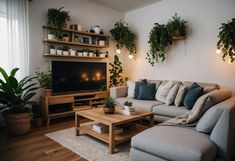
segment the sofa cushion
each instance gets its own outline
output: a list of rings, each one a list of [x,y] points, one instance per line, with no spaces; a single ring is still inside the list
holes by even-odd
[[[174,101],[179,88],[179,85],[175,84],[170,90],[166,98],[166,105],[172,105]]]
[[[161,115],[161,116],[174,117],[180,116],[186,113],[187,112],[189,111],[185,108],[183,107],[169,106],[165,105],[167,104],[161,104],[163,105],[158,105],[153,107],[153,110],[154,114]]]
[[[147,84],[146,79],[143,80],[139,82],[135,82],[135,87],[134,94],[134,98],[137,99],[139,95],[139,86],[142,84],[146,84],[146,82]]]
[[[196,83],[194,83],[188,90],[184,98],[184,99],[183,103],[186,108],[190,110],[191,108],[192,110],[192,108],[199,97],[203,95],[203,88]]]
[[[183,104],[183,100],[185,95],[187,91],[186,86],[182,85],[180,85],[180,86],[175,99],[174,102],[174,104],[178,107],[182,105]]]
[[[131,146],[137,149],[151,154],[167,160],[182,161],[211,161],[215,159],[217,150],[216,146],[210,139],[208,135],[200,133],[195,130],[187,128],[167,126],[155,126],[140,133],[134,136],[131,141]]]
[[[208,83],[196,82],[196,83],[200,85],[202,87],[208,87],[209,86],[214,88],[217,89],[219,88],[219,85],[214,83]],[[195,82],[185,81],[181,83],[186,86],[188,88],[190,88],[191,87],[194,82],[195,84]]]
[[[121,98],[117,98],[115,99],[117,103],[121,104],[119,105],[124,105],[122,104],[126,101],[131,101],[133,103],[133,107],[137,109],[142,110],[149,112],[153,112],[152,111],[153,106],[163,104],[162,102],[154,100],[138,100],[131,98],[123,97]]]
[[[134,97],[135,87],[135,82],[131,81],[127,81],[128,90],[127,95],[127,97],[133,98]]]
[[[164,84],[163,82],[161,85],[160,85],[156,93],[156,98],[155,96],[156,100],[163,102],[167,101],[166,100],[166,98],[169,92],[173,85],[173,83],[174,82],[170,81]]]
[[[140,84],[139,89],[139,94],[138,99],[141,100],[153,100],[155,99],[156,87],[155,83],[150,83],[146,84]]]
[[[161,80],[147,80],[147,83],[155,83],[156,85],[156,91],[157,91],[162,82]]]

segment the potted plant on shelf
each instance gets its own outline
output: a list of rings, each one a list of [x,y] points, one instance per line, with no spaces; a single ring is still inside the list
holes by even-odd
[[[34,126],[37,127],[41,127],[43,122],[42,112],[42,108],[40,104],[37,102],[33,102],[32,107],[33,121]]]
[[[57,52],[57,55],[62,55],[63,49],[62,47],[58,47],[57,50],[56,54]]]
[[[49,53],[52,55],[56,55],[56,50],[54,45],[49,45]]]
[[[104,99],[104,105],[103,110],[105,114],[114,114],[115,112],[115,102],[114,98],[110,97],[108,97]]]
[[[101,53],[100,51],[96,49],[94,53],[96,57],[99,57]]]
[[[187,21],[184,20],[175,13],[175,14],[172,18],[172,20],[169,20],[166,26],[167,29],[169,33],[172,37],[173,39],[177,39],[184,38],[186,35],[186,27]]]
[[[28,107],[27,109],[27,105],[31,103],[30,101],[32,97],[37,93],[34,91],[38,89],[38,87],[35,87],[36,83],[30,83],[36,78],[34,77],[30,77],[28,76],[19,81],[15,78],[15,75],[19,69],[20,68],[14,68],[11,72],[9,76],[4,69],[0,67],[0,72],[3,78],[4,79],[0,79],[0,110],[5,109],[7,110],[4,112],[6,128],[9,135],[21,135],[25,134],[29,132],[31,128],[30,119],[30,111]]]
[[[63,11],[64,7],[62,7],[58,9],[56,8],[52,8],[48,9],[47,18],[48,18],[47,23],[50,26],[61,28],[65,28],[68,21],[70,21],[70,16],[68,11]]]
[[[83,50],[81,49],[77,49],[77,54],[80,58],[81,57],[83,56]]]
[[[129,55],[133,55],[133,57],[136,57],[136,49],[135,38],[135,34],[130,31],[128,24],[122,21],[118,21],[120,22],[116,22],[113,29],[110,30],[110,32],[114,40],[116,41],[117,45],[117,49],[121,49],[124,45],[129,52],[130,52]]]
[[[57,31],[55,30],[51,30],[53,29],[49,30],[48,35],[48,40],[56,40]]]
[[[233,18],[232,21],[228,21],[227,23],[223,23],[220,25],[223,25],[219,28],[220,30],[220,31],[218,35],[219,41],[217,43],[217,54],[223,53],[222,58],[225,62],[225,59],[228,55],[229,57],[229,63],[233,63],[235,60],[235,18]]]
[[[94,54],[93,50],[89,50],[89,57],[93,57],[94,55]]]
[[[49,70],[45,72],[39,71],[34,72],[36,73],[37,79],[41,87],[44,88],[44,96],[51,96],[52,94],[52,75],[51,70]]]
[[[132,108],[132,104],[134,103],[127,101],[125,101],[123,105],[124,105],[125,110],[130,111]]]
[[[69,42],[69,35],[66,33],[64,33],[63,36],[63,41],[68,42]]]
[[[83,49],[83,56],[86,57],[88,56],[89,49]]]
[[[63,46],[63,53],[62,51],[63,55],[68,56],[69,54],[69,47],[67,46]]]
[[[76,56],[76,51],[72,49],[69,49],[69,52],[71,56]]]
[[[166,27],[166,25],[162,24],[155,23],[155,24],[151,31],[150,30],[148,45],[149,43],[149,50],[146,58],[151,65],[154,66],[155,63],[164,62],[166,58],[166,49],[169,44],[172,44],[172,38],[168,31]]]

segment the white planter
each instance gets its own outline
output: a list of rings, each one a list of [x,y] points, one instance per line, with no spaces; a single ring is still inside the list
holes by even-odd
[[[74,50],[70,50],[70,55],[72,56],[76,56],[76,52]]]
[[[100,34],[100,29],[101,31],[100,26],[94,26],[93,29],[94,30],[96,34]]]
[[[79,51],[78,56],[82,57],[84,55],[82,54],[84,53],[80,52]]]
[[[105,41],[103,40],[99,40],[99,46],[104,46],[105,45]]]
[[[69,56],[67,55],[69,55],[69,51],[63,51],[63,55]]]
[[[82,31],[82,26],[81,25],[77,25],[78,31]]]
[[[106,54],[100,54],[99,57],[105,58]]]
[[[94,55],[94,53],[93,52],[89,52],[89,57],[93,57]]]
[[[69,42],[69,37],[63,37],[63,41],[68,42]]]
[[[53,34],[48,34],[48,40],[55,40],[55,35]]]
[[[87,57],[88,56],[88,52],[83,52],[83,56]]]
[[[60,50],[57,50],[57,55],[62,55],[62,52],[64,51]]]
[[[50,54],[52,55],[56,55],[56,49],[50,49]]]
[[[127,111],[131,111],[132,107],[133,106],[124,106],[124,109]]]

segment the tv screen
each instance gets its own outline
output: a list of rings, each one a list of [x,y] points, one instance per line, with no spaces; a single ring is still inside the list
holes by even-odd
[[[52,84],[53,92],[67,92],[92,91],[96,91],[100,90],[102,86],[106,85],[106,63],[88,62],[76,62],[56,61],[52,61]]]

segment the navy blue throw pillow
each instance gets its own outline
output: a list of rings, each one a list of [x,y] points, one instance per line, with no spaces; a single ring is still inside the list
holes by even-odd
[[[188,108],[186,109],[191,110],[198,98],[203,95],[203,87],[202,87],[196,83],[193,83],[191,87],[188,90],[184,98],[183,105],[184,103],[185,108]]]
[[[141,100],[154,100],[155,98],[156,88],[156,84],[154,83],[149,83],[147,84],[140,84],[139,87],[139,94],[138,99]]]
[[[138,99],[139,93],[139,86],[142,84],[147,84],[147,80],[145,79],[141,80],[143,81],[137,82],[135,84],[134,97],[134,99]]]

